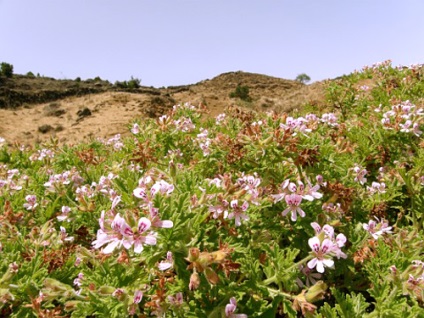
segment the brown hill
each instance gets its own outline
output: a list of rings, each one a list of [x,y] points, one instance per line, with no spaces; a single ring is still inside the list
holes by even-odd
[[[194,105],[203,104],[209,111],[208,115],[213,117],[222,112],[229,106],[245,107],[255,111],[263,111],[274,110],[278,112],[288,112],[305,104],[322,104],[324,100],[323,83],[305,85],[298,82],[259,74],[240,72],[223,73],[213,79],[201,81],[197,84],[159,88],[141,86],[133,89],[126,89],[99,79],[86,81],[56,80],[51,78],[16,75],[9,79],[3,79],[0,83],[0,136],[5,138],[9,143],[17,143],[32,144],[48,140],[52,137],[57,137],[61,142],[74,143],[90,138],[108,138],[118,133],[127,134],[129,122],[137,118],[158,116],[166,112],[176,104],[188,102]],[[230,93],[235,91],[238,85],[249,87],[249,98],[246,102],[238,98],[230,98]]]

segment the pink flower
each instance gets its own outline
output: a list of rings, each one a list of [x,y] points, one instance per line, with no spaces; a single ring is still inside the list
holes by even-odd
[[[170,220],[161,220],[159,216],[159,209],[154,207],[153,207],[152,203],[149,203],[148,206],[150,214],[150,218],[151,224],[152,227],[161,228],[172,228],[173,226],[173,222]]]
[[[246,220],[250,219],[249,218],[244,212],[246,211],[249,205],[247,201],[243,201],[245,202],[240,207],[238,204],[238,200],[232,200],[230,203],[230,207],[232,208],[232,212],[228,214],[228,219],[235,219],[235,226],[237,226],[237,227],[241,225],[241,219]]]
[[[159,180],[161,181],[157,181],[150,189],[151,195],[153,197],[158,193],[162,194],[163,195],[168,195],[172,193],[174,189],[174,185],[170,184],[163,180]]]
[[[27,210],[33,211],[38,205],[36,201],[37,199],[35,195],[27,195],[25,198],[25,199],[27,202],[28,203],[24,203],[23,206]]]
[[[165,271],[173,266],[173,259],[172,252],[168,251],[167,254],[166,260],[165,261],[161,261],[158,265],[159,270]]]
[[[136,122],[131,129],[131,133],[135,134],[139,134],[140,132],[140,128],[138,124]]]
[[[143,250],[143,243],[149,245],[156,245],[156,238],[155,233],[147,233],[151,226],[151,222],[148,218],[143,217],[139,220],[138,227],[138,232],[134,234],[134,252],[137,253],[141,253]]]
[[[324,273],[324,266],[330,268],[334,266],[334,262],[331,257],[330,253],[331,253],[333,246],[333,242],[329,239],[324,239],[322,243],[320,241],[318,237],[314,236],[307,241],[312,250],[312,253],[315,257],[307,263],[308,268],[312,269],[316,267],[316,268],[319,273]]]
[[[366,173],[367,175],[367,170],[357,165],[352,169],[356,174],[356,177],[355,175],[354,181],[358,182],[363,185],[367,180],[367,178],[365,178]]]
[[[301,217],[305,217],[305,213],[299,206],[302,200],[302,196],[294,193],[285,196],[285,200],[288,206],[282,213],[283,217],[289,213],[287,212],[291,212],[291,219],[294,223],[297,219],[297,212]]]
[[[180,292],[174,296],[170,295],[169,297],[168,295],[168,299],[171,305],[177,306],[181,306],[183,303],[183,294]]]
[[[226,305],[225,309],[225,313],[226,317],[235,318],[247,318],[247,315],[243,314],[234,314],[234,313],[237,308],[237,303],[235,298],[231,296],[229,304]]]
[[[140,303],[143,297],[143,294],[141,290],[136,290],[138,291],[135,291],[133,302],[135,304],[136,304]]]
[[[392,233],[391,228],[392,230],[392,226],[388,226],[388,222],[384,220],[379,221],[376,217],[377,222],[373,220],[369,220],[368,224],[363,224],[363,228],[371,234],[374,239],[377,239],[385,233]]]

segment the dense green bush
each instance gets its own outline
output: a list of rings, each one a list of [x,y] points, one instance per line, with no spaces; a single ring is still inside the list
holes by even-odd
[[[140,87],[141,80],[140,79],[131,77],[132,78],[128,81],[116,81],[114,85],[119,88],[123,89],[127,89],[131,90],[136,89]]]
[[[0,66],[0,75],[4,76],[8,78],[12,77],[13,75],[13,65],[5,62],[2,62]]]
[[[229,95],[230,98],[238,98],[244,101],[251,101],[251,97],[249,95],[249,88],[248,86],[244,86],[238,85],[235,90],[236,91],[231,92]]]

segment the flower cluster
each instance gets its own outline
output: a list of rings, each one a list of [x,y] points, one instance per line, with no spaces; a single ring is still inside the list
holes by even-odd
[[[101,251],[105,254],[111,254],[117,247],[118,249],[122,246],[127,249],[130,249],[134,245],[134,253],[141,253],[143,250],[143,245],[156,245],[156,238],[157,234],[151,230],[151,221],[144,217],[140,218],[136,229],[133,229],[119,213],[114,216],[113,220],[109,219],[105,219],[105,213],[103,210],[99,222],[100,228],[97,233],[97,238],[92,244],[95,249],[98,249],[107,244],[107,246]]]
[[[382,125],[386,129],[398,131],[406,133],[411,133],[418,137],[423,133],[420,129],[420,125],[422,124],[424,112],[423,108],[416,109],[416,106],[408,100],[406,101],[392,106],[390,110],[383,113],[381,121]],[[377,112],[382,112],[381,105],[374,110]]]
[[[334,228],[326,223],[322,228],[318,223],[314,222],[310,224],[315,229],[315,236],[309,239],[308,243],[312,251],[311,253],[313,257],[307,264],[308,268],[312,269],[315,268],[319,273],[323,273],[325,271],[324,267],[332,268],[334,266],[334,262],[333,257],[341,258],[345,258],[348,256],[340,250],[345,245],[346,241],[345,235],[341,233],[335,237]]]
[[[378,220],[376,217],[376,220],[370,220],[367,224],[363,224],[363,229],[367,231],[370,235],[371,234],[374,239],[377,239],[385,233],[392,233],[391,229],[393,228],[387,224],[389,223],[385,220]]]
[[[294,223],[297,219],[297,214],[302,217],[305,217],[305,213],[300,207],[303,198],[309,201],[313,201],[315,199],[320,199],[323,195],[317,191],[321,188],[318,184],[312,186],[309,181],[306,187],[302,181],[298,180],[296,184],[287,179],[281,184],[281,193],[270,195],[274,200],[274,204],[284,199],[286,200],[287,207],[282,213],[283,217],[284,216],[291,212],[291,219]]]

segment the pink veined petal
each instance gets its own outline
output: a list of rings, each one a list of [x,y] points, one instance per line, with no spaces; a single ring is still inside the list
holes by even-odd
[[[317,258],[314,258],[308,262],[307,265],[308,268],[311,269],[315,268],[316,265],[318,260]]]
[[[344,234],[341,233],[337,235],[336,239],[337,245],[339,248],[344,246],[347,240]]]
[[[146,197],[146,192],[144,188],[137,188],[133,190],[133,195],[138,198],[143,199],[147,198]]]
[[[140,303],[142,299],[143,295],[142,291],[138,290],[137,290],[134,295],[134,300],[132,301],[136,304]]]
[[[121,200],[121,196],[117,196],[113,199],[111,209],[114,210],[117,205],[118,205]]]
[[[316,234],[320,233],[321,231],[321,226],[316,222],[312,222],[311,225],[313,228]]]
[[[309,201],[313,201],[314,199],[315,198],[311,195],[308,194],[304,195],[303,194],[302,198]]]
[[[112,229],[117,232],[120,232],[122,225],[123,221],[124,222],[126,221],[121,217],[119,213],[115,215],[114,219],[111,224]]]
[[[104,232],[102,231],[104,230],[99,229],[97,232],[97,239],[92,242],[93,248],[97,249],[104,245],[105,244],[113,240],[113,238],[109,237],[109,235]]]
[[[160,262],[158,265],[159,270],[165,271],[166,270],[172,267],[172,263],[171,263],[167,261],[162,261],[164,262]]]
[[[111,242],[104,248],[102,252],[105,254],[109,254],[113,252],[115,248],[117,248],[120,243],[122,243],[118,240],[116,239]]]
[[[236,200],[232,200],[230,203],[231,208],[235,209],[236,208],[238,207],[238,200],[234,199]]]
[[[120,233],[125,236],[133,236],[133,231],[131,227],[125,222],[125,219],[121,224]]]
[[[154,222],[154,226],[156,227],[165,228],[172,228],[173,226],[173,222],[169,220],[161,220],[163,221],[158,221]]]
[[[151,226],[151,221],[148,219],[144,217],[141,217],[138,224],[138,231],[139,233],[143,233],[148,230]]]
[[[278,194],[274,194],[270,196],[274,199],[274,203],[276,203],[282,200],[283,198],[284,200],[285,194],[286,193],[280,193]]]
[[[235,226],[237,227],[241,225],[240,217],[238,214],[235,218]]]
[[[321,251],[325,254],[329,253],[329,251],[330,253],[333,247],[333,242],[329,239],[325,238],[327,239],[324,239],[321,245]]]
[[[153,235],[148,235],[144,237],[144,243],[150,245],[156,245],[157,241],[156,237]]]
[[[242,207],[242,211],[246,211],[249,206],[249,205],[247,201],[245,201],[242,206],[241,209]]]
[[[314,252],[318,252],[320,248],[321,244],[319,239],[318,238],[318,237],[313,236],[315,237],[313,237],[308,240],[308,244],[310,247]]]
[[[334,235],[334,228],[331,226],[327,224],[322,228],[322,229],[326,235],[332,239]]]
[[[296,207],[296,210],[299,214],[301,217],[305,217],[305,213],[302,209],[298,207],[297,209]]]
[[[282,216],[286,216],[287,214],[291,209],[289,206],[288,208],[287,208],[282,212]]]
[[[122,241],[122,245],[125,247],[123,248],[130,249],[133,243],[134,242],[130,239],[123,239]]]

